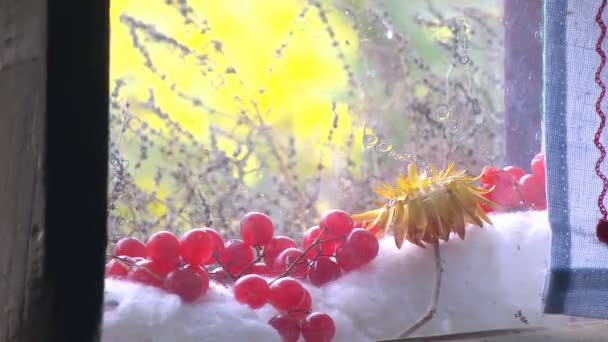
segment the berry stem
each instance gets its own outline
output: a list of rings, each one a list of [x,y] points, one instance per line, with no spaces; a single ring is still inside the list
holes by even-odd
[[[218,254],[215,250],[212,254],[219,266],[224,270],[231,281],[235,281],[235,276],[233,276],[226,266],[222,263]]]
[[[317,258],[324,257],[328,258],[336,256],[333,254],[320,254],[316,256],[315,259]],[[313,261],[315,260],[310,260]]]
[[[128,269],[135,268],[141,269],[145,271],[158,280],[163,281],[164,279],[165,278],[155,272],[144,266],[137,265],[137,263],[124,259],[119,256],[111,255],[110,257],[115,260],[123,266]]]
[[[137,267],[136,263],[131,261],[127,259],[121,258],[120,256],[112,255],[108,255],[108,257],[115,260],[121,265],[128,269],[129,269],[132,267]]]
[[[518,209],[524,209],[529,207],[521,191],[518,183],[514,181],[513,184],[514,187],[520,199],[520,205]],[[521,208],[521,207],[523,203],[523,208]]]
[[[327,230],[327,228],[323,228],[320,233],[310,246],[303,251],[301,255],[297,257],[283,273],[275,278],[268,284],[271,285],[277,280],[290,274],[292,270],[298,262],[308,254],[308,252],[321,243],[333,240],[340,239],[342,238],[336,238],[324,240],[322,241],[320,240],[322,236]],[[315,257],[313,260],[317,258]]]
[[[256,247],[257,252],[258,250],[258,255],[256,259],[255,259],[240,272],[234,277],[237,279],[239,278],[255,264],[261,260],[262,260],[263,256],[264,256],[263,252],[259,252],[259,247]]]
[[[315,257],[311,259],[304,265],[294,270],[293,269],[293,273],[295,273],[307,267],[310,267],[318,257],[319,256],[315,256]]]

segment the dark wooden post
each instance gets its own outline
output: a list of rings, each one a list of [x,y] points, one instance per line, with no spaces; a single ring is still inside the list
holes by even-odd
[[[103,293],[103,264],[107,237],[105,225],[106,211],[108,112],[109,1],[49,1],[39,0],[0,0],[0,341],[91,341],[97,339]]]
[[[530,171],[530,162],[534,155],[540,151],[542,138],[541,133],[542,114],[541,110],[542,96],[542,44],[540,23],[542,18],[542,0],[504,0],[505,37],[505,105],[506,153],[506,163],[510,165],[516,165]]]

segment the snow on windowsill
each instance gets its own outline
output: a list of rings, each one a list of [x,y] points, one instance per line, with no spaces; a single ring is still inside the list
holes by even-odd
[[[434,335],[502,328],[513,328],[535,326],[557,326],[569,321],[567,317],[542,315],[540,310],[542,293],[549,259],[550,235],[547,211],[500,214],[492,216],[494,227],[468,227],[465,241],[454,238],[441,246],[444,271],[438,310],[434,318],[420,329],[415,335]],[[373,262],[360,269],[344,275],[336,281],[320,289],[305,283],[313,298],[313,310],[329,313],[336,323],[335,341],[369,341],[394,337],[423,314],[430,300],[434,275],[432,248],[423,249],[407,244],[399,251],[390,236],[381,241],[379,255]],[[106,308],[103,325],[102,342],[280,341],[279,335],[266,323],[277,312],[269,305],[255,311],[237,303],[229,290],[212,282],[208,294],[196,304],[182,304],[177,296],[165,293],[157,289],[117,280],[106,280]]]

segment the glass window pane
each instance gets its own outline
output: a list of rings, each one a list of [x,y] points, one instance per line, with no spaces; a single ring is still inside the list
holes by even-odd
[[[385,1],[375,0],[309,0],[141,1],[113,0],[112,16],[110,212],[108,217],[112,241],[134,245],[117,251],[150,260],[113,260],[108,296],[117,304],[106,310],[108,336],[120,336],[121,319],[150,313],[141,307],[119,318],[120,306],[144,287],[125,293],[136,282],[155,285],[180,294],[183,301],[190,301],[180,277],[197,279],[204,289],[191,296],[197,311],[215,300],[224,303],[216,326],[200,323],[220,339],[235,338],[234,330],[264,338],[294,323],[305,338],[314,332],[340,340],[373,340],[401,335],[436,335],[492,329],[561,324],[564,319],[541,316],[540,309],[549,244],[541,128],[541,2],[486,0]],[[251,280],[241,290],[233,283],[248,273],[256,273],[271,284],[270,298]],[[169,310],[167,320],[187,315],[182,307],[163,308],[163,292],[158,292],[158,311]],[[429,304],[436,314],[418,329],[406,329],[426,314]],[[296,278],[292,292],[279,288],[281,278]],[[241,314],[254,321],[250,326],[228,321]],[[125,234],[145,241],[155,234],[148,246],[124,239]],[[174,338],[199,338],[196,328]],[[176,326],[200,322],[188,317]],[[329,315],[308,316],[312,311]],[[113,243],[108,253],[117,254]]]

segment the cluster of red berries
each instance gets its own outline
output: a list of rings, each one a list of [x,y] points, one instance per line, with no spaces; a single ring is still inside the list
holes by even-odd
[[[547,208],[545,185],[545,162],[544,153],[540,152],[531,160],[531,166],[532,174],[528,174],[521,168],[514,166],[508,166],[502,169],[499,169],[492,166],[487,166],[482,170],[481,181],[481,188],[486,189],[490,189],[494,186],[493,190],[484,196],[498,205],[496,211],[509,211],[526,209],[543,210]],[[494,210],[482,204],[482,208],[488,213]]]
[[[375,236],[367,230],[355,226],[349,214],[340,210],[331,210],[322,216],[318,226],[310,228],[303,233],[301,249],[293,239],[283,236],[274,236],[274,227],[270,218],[263,213],[253,212],[246,214],[240,222],[240,239],[233,239],[225,242],[218,232],[210,228],[201,228],[189,230],[179,238],[169,231],[162,231],[152,234],[146,244],[133,237],[125,237],[118,241],[114,250],[114,255],[106,267],[106,275],[157,287],[178,295],[186,302],[193,302],[206,294],[211,279],[232,288],[236,301],[256,309],[260,308],[268,303],[281,312],[269,321],[285,341],[296,341],[301,334],[307,342],[331,340],[336,332],[332,317],[324,313],[312,312],[312,299],[310,294],[302,285],[301,281],[308,281],[318,287],[335,280],[345,271],[350,271],[371,262],[378,255],[379,243]]]

